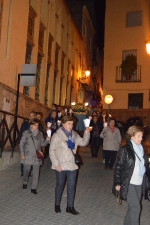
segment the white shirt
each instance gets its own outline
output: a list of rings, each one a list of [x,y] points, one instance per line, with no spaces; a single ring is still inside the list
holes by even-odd
[[[135,165],[134,169],[130,182],[130,184],[139,185],[141,185],[143,181],[143,176],[139,175],[140,173],[139,174],[140,170],[140,163],[142,163],[138,158],[135,153]]]

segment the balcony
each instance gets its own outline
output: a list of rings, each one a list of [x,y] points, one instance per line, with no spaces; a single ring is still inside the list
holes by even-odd
[[[126,83],[137,82],[141,82],[141,65],[137,65],[136,71],[135,69],[134,72],[132,66],[129,67],[128,65],[128,67],[116,66],[116,83]]]

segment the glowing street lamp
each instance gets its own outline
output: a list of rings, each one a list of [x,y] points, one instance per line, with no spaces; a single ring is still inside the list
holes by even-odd
[[[150,40],[146,41],[146,51],[149,56],[150,54]]]
[[[108,117],[109,115],[110,104],[112,103],[113,99],[114,98],[110,95],[106,95],[104,99],[105,102],[108,106]]]

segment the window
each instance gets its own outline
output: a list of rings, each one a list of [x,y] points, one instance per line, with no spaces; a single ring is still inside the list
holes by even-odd
[[[58,64],[59,56],[59,52],[60,48],[58,44],[56,43],[55,56],[55,69],[58,70]]]
[[[129,27],[142,26],[142,11],[138,11],[134,12],[128,12],[127,15],[127,22],[126,26]]]
[[[143,109],[143,93],[139,93],[137,94],[128,94],[128,109]]]
[[[32,52],[34,45],[34,31],[35,19],[37,15],[33,8],[32,8],[30,4],[29,8],[28,23],[27,37],[26,50],[25,62],[26,64],[30,64],[32,60]],[[24,86],[23,94],[24,92],[24,94],[29,96],[30,95],[29,90],[29,86]]]
[[[38,43],[38,48],[41,53],[43,53],[44,39],[44,32],[46,28],[42,22],[40,22],[39,36]]]
[[[0,39],[1,37],[1,32],[2,24],[2,20],[3,6],[3,0],[0,0]]]

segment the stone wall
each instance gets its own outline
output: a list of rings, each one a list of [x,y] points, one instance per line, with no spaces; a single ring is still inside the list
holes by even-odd
[[[37,101],[32,99],[31,98],[20,93],[19,98],[18,111],[18,115],[23,117],[28,118],[29,114],[29,112],[33,110],[37,112],[42,112],[43,114],[43,122],[48,115],[49,115],[50,110],[51,109],[43,105]],[[0,84],[0,97],[1,95],[0,102],[0,109],[6,111],[8,111],[3,108],[3,102],[4,98],[5,98],[10,101],[10,113],[15,114],[16,100],[16,91],[9,87],[1,83]],[[14,116],[7,116],[6,118],[7,120],[9,129],[14,121]],[[18,124],[19,129],[21,125],[24,120],[25,119],[18,118],[17,122]],[[0,121],[1,121],[3,117],[3,113],[0,113]],[[8,149],[10,145],[9,141],[8,140],[6,146]],[[0,129],[0,133],[1,135],[1,131]]]
[[[150,128],[150,109],[110,109],[110,113],[112,116],[113,117],[117,120],[124,122],[128,121],[126,120],[132,117],[137,117],[137,116],[142,118],[144,126],[149,126]]]
[[[34,100],[27,96],[21,93],[19,94],[18,115],[21,116],[28,118],[29,112],[33,110],[35,111],[39,111],[43,113],[43,119],[45,119],[48,115],[50,110],[51,109],[46,106],[42,104],[35,100]],[[14,114],[15,113],[16,99],[16,91],[13,89],[5,85],[0,82],[0,97],[1,95],[0,102],[0,109],[3,109],[3,99],[6,98],[9,100],[10,100],[11,104],[10,112]]]

